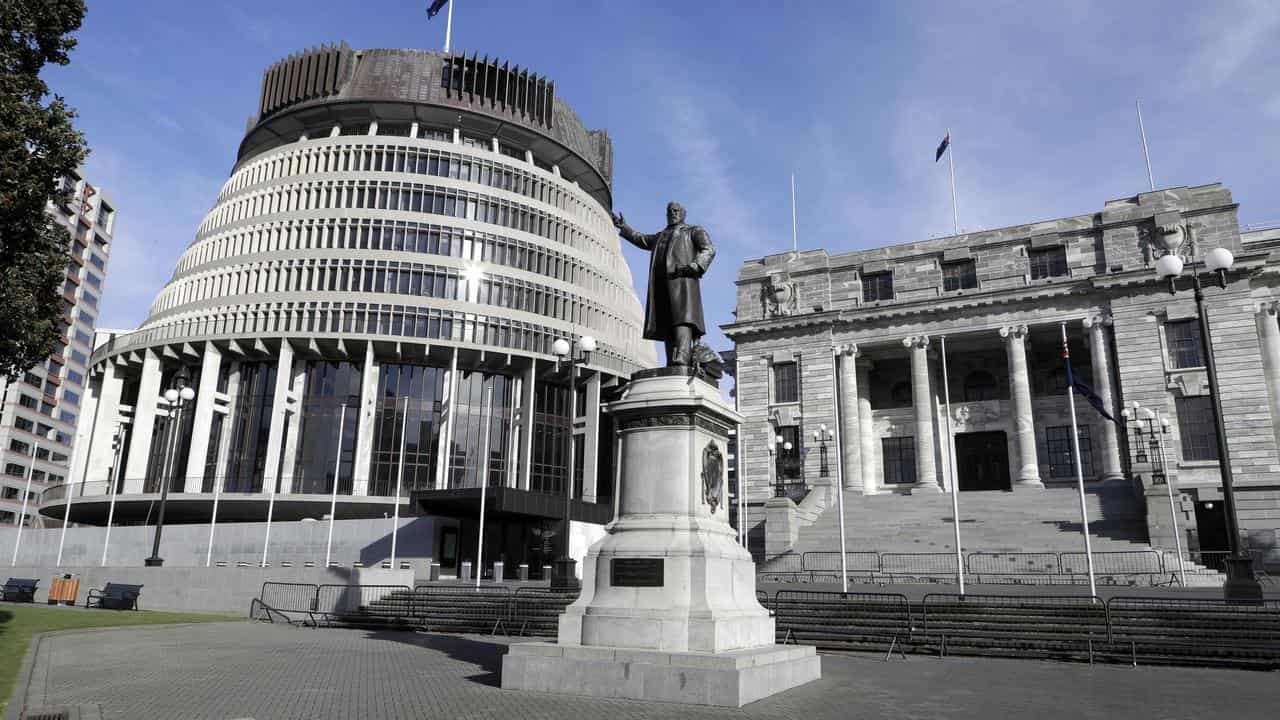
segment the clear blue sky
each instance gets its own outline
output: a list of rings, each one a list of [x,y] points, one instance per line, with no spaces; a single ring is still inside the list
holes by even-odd
[[[508,58],[548,75],[590,128],[608,128],[615,145],[615,203],[633,225],[650,232],[660,227],[668,199],[684,201],[691,221],[709,228],[720,252],[703,286],[709,324],[731,322],[736,274],[742,261],[790,248],[789,174],[798,176],[800,246],[838,252],[951,234],[951,213],[946,163],[933,164],[933,152],[948,125],[953,131],[962,228],[989,228],[1097,211],[1105,201],[1146,190],[1147,181],[1133,108],[1141,97],[1158,187],[1223,182],[1234,191],[1243,223],[1280,221],[1276,166],[1280,153],[1280,2],[997,2],[981,7],[975,2],[686,2],[455,0],[454,47]],[[114,196],[120,211],[100,326],[130,329],[140,323],[229,171],[267,65],[298,49],[343,39],[356,48],[442,46],[445,17],[426,21],[426,0],[213,0],[202,2],[92,0],[70,67],[46,71],[52,87],[76,107],[91,148],[87,176]],[[642,298],[646,265],[641,253],[626,250]],[[719,330],[711,331],[713,347],[729,347]]]

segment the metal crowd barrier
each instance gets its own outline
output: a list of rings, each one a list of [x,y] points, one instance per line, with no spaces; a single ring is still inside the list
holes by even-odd
[[[421,626],[428,630],[450,632],[487,632],[495,635],[500,629],[509,635],[508,624],[511,620],[512,594],[510,588],[503,586],[482,586],[477,588],[461,585],[417,585],[412,592],[420,610]]]
[[[910,604],[906,596],[898,593],[848,593],[802,590],[779,590],[767,606],[774,614],[777,637],[780,643],[797,642],[813,643],[825,649],[864,649],[889,645],[891,649],[898,644],[906,642],[912,632]]]
[[[511,614],[511,624],[517,635],[521,636],[528,635],[546,637],[556,637],[558,630],[558,618],[565,608],[579,597],[577,592],[555,592],[547,588],[523,587],[517,589],[512,597]]]
[[[1216,664],[1280,666],[1280,600],[1266,600],[1258,604],[1240,604],[1208,599],[1117,596],[1107,600],[1109,640],[1117,653],[1128,658],[1135,667],[1142,658],[1164,663],[1193,658],[1201,663],[1212,662]]]
[[[919,606],[924,642],[937,643],[939,655],[960,651],[972,654],[1030,653],[1052,656],[1087,654],[1091,663],[1100,645],[1107,639],[1109,626],[1106,605],[1097,596],[1039,596],[965,595],[946,593],[926,594]]]

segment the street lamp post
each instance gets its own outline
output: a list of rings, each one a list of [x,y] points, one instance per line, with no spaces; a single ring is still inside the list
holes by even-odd
[[[189,376],[184,366],[174,375],[172,387],[164,393],[164,399],[169,407],[169,430],[165,461],[162,465],[161,480],[161,496],[153,542],[152,555],[144,560],[145,567],[159,567],[163,565],[163,560],[159,555],[159,551],[169,488],[177,466],[176,457],[182,410],[185,403],[195,398],[195,391],[188,385]]]
[[[571,506],[575,476],[575,459],[574,426],[576,418],[576,383],[578,366],[588,364],[592,353],[596,348],[596,340],[591,336],[583,335],[575,343],[578,353],[573,353],[569,340],[557,339],[553,344],[553,353],[556,357],[556,368],[558,373],[562,362],[568,362],[570,382],[568,444],[568,465],[566,474],[563,515],[560,533],[560,554],[553,562],[551,585],[552,590],[571,592],[579,589],[576,573],[576,561],[570,556],[570,524]]]
[[[1186,581],[1179,526],[1171,476],[1168,470],[1165,449],[1164,436],[1170,432],[1170,421],[1158,411],[1143,407],[1136,401],[1132,401],[1130,407],[1122,410],[1122,416],[1137,427],[1139,450],[1144,442],[1152,452],[1152,464],[1157,465],[1155,459],[1158,455],[1159,474],[1153,472],[1152,479],[1154,485],[1161,480],[1166,485],[1171,521],[1171,527],[1178,559],[1178,578],[1181,585],[1186,588]]]
[[[1191,279],[1199,318],[1201,342],[1211,398],[1220,472],[1222,479],[1224,509],[1226,518],[1230,556],[1226,562],[1227,577],[1224,587],[1224,598],[1230,602],[1262,602],[1262,589],[1253,572],[1251,559],[1241,552],[1238,521],[1219,386],[1210,328],[1200,274],[1196,271],[1195,244],[1189,226],[1184,230],[1190,241]],[[1177,246],[1166,246],[1166,252],[1156,261],[1156,271],[1159,277],[1167,280],[1170,294],[1177,294],[1176,280],[1182,273],[1184,266],[1183,258],[1176,254]],[[1216,275],[1220,287],[1226,288],[1226,274],[1234,262],[1233,254],[1225,248],[1220,247],[1209,251],[1200,262],[1209,273]]]

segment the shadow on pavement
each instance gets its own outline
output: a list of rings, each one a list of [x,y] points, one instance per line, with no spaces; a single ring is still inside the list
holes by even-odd
[[[453,659],[475,665],[484,672],[465,678],[479,684],[494,687],[500,687],[500,675],[502,659],[507,649],[507,643],[496,640],[486,641],[463,635],[452,635],[410,631],[377,630],[366,632],[366,638],[383,640],[412,645],[441,652]]]

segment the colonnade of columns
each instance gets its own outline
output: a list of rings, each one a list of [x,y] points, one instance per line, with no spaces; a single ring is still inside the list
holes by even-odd
[[[845,489],[866,494],[880,493],[882,485],[877,469],[880,439],[875,431],[870,397],[869,364],[855,344],[836,347],[839,394],[838,419],[841,431]],[[1037,448],[1030,378],[1027,359],[1028,326],[1019,324],[1002,327],[998,332],[1003,341],[1009,369],[1011,423],[1016,451],[1011,461],[1014,489],[1043,487]],[[936,391],[930,364],[931,338],[925,334],[902,339],[910,357],[916,480],[910,492],[941,492],[935,443]],[[1097,315],[1085,320],[1090,342],[1090,356],[1095,392],[1117,413],[1112,387],[1109,343],[1106,330],[1110,323],[1109,316]],[[1100,457],[1102,479],[1122,478],[1118,435],[1113,423],[1102,423],[1101,445],[1094,457]],[[1272,314],[1271,327],[1276,359],[1272,392],[1274,406],[1280,418],[1280,327]],[[951,442],[942,442],[942,452],[950,452]],[[946,433],[945,425],[936,432]]]
[[[107,480],[106,472],[113,464],[110,438],[119,422],[128,423],[131,436],[127,456],[123,457],[124,494],[141,494],[155,445],[155,420],[168,414],[168,405],[162,400],[163,350],[146,349],[143,356],[136,403],[130,420],[127,407],[121,405],[125,367],[108,362],[100,374],[92,434],[101,436],[98,443],[84,443],[86,456],[76,466],[82,470],[72,481]],[[201,493],[211,443],[217,446],[216,468],[226,468],[233,427],[231,413],[241,380],[238,366],[232,364],[225,392],[219,392],[219,380],[229,359],[226,351],[209,342],[202,351],[196,397],[184,412],[192,413],[183,492]],[[301,433],[301,401],[306,390],[306,364],[293,362],[296,354],[291,342],[283,341],[276,354],[276,372],[270,379],[274,389],[265,451],[263,493],[293,491],[294,465]],[[532,473],[538,360],[531,357],[528,366],[512,373],[515,382],[510,432],[508,485],[528,491]],[[347,408],[346,425],[357,421],[352,496],[368,496],[373,455],[381,362],[375,357],[372,344],[366,344],[361,371],[361,399],[358,407]],[[585,378],[586,415],[575,418],[576,432],[582,435],[583,499],[592,503],[598,496],[597,472],[602,375],[596,371]],[[459,372],[457,349],[453,350],[447,367],[436,453],[438,459],[434,484],[437,489],[449,488]],[[214,437],[214,417],[220,413],[228,417],[222,424],[220,439]]]

